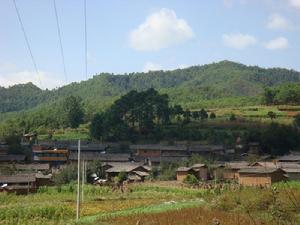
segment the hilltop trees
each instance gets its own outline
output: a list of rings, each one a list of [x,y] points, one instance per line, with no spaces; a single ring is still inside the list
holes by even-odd
[[[105,112],[101,114],[96,114],[92,120],[90,127],[90,132],[91,136],[97,139],[103,138],[106,139],[124,139],[136,131],[140,134],[149,134],[156,128],[162,125],[169,124],[171,115],[182,114],[182,109],[179,105],[172,108],[169,105],[169,101],[168,96],[164,94],[159,94],[155,89],[150,89],[141,92],[131,91],[113,103],[113,105]]]

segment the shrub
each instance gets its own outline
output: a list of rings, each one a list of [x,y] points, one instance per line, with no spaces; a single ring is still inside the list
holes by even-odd
[[[122,183],[123,181],[127,180],[127,173],[125,171],[121,171],[118,175],[116,179],[116,180],[118,183]]]
[[[194,185],[199,183],[198,179],[193,175],[192,174],[188,174],[184,180],[182,181],[185,183],[190,185]]]

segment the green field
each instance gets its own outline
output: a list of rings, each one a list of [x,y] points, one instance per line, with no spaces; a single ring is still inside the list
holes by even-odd
[[[232,221],[239,221],[243,224],[288,224],[283,222],[289,221],[289,224],[299,224],[300,220],[300,183],[295,182],[286,184],[279,184],[276,189],[263,189],[247,188],[241,189],[236,186],[229,185],[208,190],[183,187],[175,182],[146,182],[148,183],[130,185],[122,192],[118,190],[113,191],[108,187],[99,187],[88,185],[84,187],[83,203],[81,207],[81,219],[77,224],[89,225],[104,224],[108,225],[123,224],[145,224],[168,224],[172,225],[187,224],[211,224],[213,219],[217,219],[223,224],[233,224]],[[75,218],[76,210],[76,186],[72,184],[60,187],[46,187],[39,190],[37,194],[19,195],[0,193],[0,224],[18,224],[22,225],[41,224],[47,225],[58,224],[76,224]]]

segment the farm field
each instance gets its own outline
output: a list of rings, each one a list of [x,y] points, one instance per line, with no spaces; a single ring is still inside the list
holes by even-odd
[[[77,224],[89,225],[100,224],[110,225],[119,224],[168,224],[172,225],[183,224],[212,224],[218,221],[222,224],[266,224],[300,224],[300,182],[294,182],[275,186],[271,189],[238,188],[229,184],[209,190],[184,187],[175,182],[147,182],[142,184],[131,184],[122,192],[118,190],[112,191],[109,187],[85,186],[80,220]],[[0,193],[0,224],[43,224],[47,225],[62,224],[75,224],[76,204],[76,186],[71,184],[60,187],[53,187],[41,188],[38,193],[25,196]]]

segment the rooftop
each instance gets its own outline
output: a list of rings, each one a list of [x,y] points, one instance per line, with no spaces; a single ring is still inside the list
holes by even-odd
[[[118,173],[123,171],[126,172],[130,172],[136,169],[141,167],[148,171],[151,169],[138,163],[120,163],[118,164],[108,164],[112,166],[112,167],[106,170],[106,172],[111,173]]]
[[[298,161],[300,162],[300,155],[296,154],[288,154],[290,155],[285,155],[277,158],[278,161],[295,161],[293,162]]]
[[[25,155],[14,155],[10,154],[12,155],[0,155],[0,162],[4,162],[19,161],[24,161],[25,159]]]
[[[179,151],[187,151],[187,146],[183,145],[170,145],[152,144],[147,144],[143,145],[130,145],[130,149],[135,150],[140,150],[138,149],[147,150],[158,150]]]
[[[193,170],[193,168],[189,167],[180,167],[175,171],[180,172],[187,172],[191,170]]]
[[[97,160],[104,162],[128,162],[130,157],[130,154],[123,153],[121,154],[105,154],[94,152],[82,152],[80,157],[81,157],[82,160],[92,161]],[[78,158],[78,153],[74,152],[71,152],[69,156],[69,159],[72,160],[77,160]]]
[[[50,165],[46,163],[39,164],[35,163],[37,164],[15,164],[16,169],[19,170],[48,170],[50,169]]]
[[[14,175],[0,175],[0,182],[1,184],[18,183],[22,183],[35,182],[36,180],[35,174],[16,174]]]
[[[240,170],[239,169],[239,173],[250,174],[268,174],[273,173],[279,171],[281,171],[285,173],[286,172],[279,168],[272,168],[256,167],[250,167],[248,168],[244,168]]]

